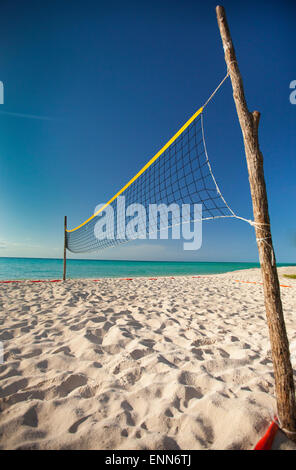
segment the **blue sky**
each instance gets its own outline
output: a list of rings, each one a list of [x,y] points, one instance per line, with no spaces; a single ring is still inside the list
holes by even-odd
[[[215,14],[216,1],[181,1],[119,2],[65,1],[3,1],[1,5],[0,32],[0,80],[4,83],[5,103],[0,108],[0,256],[62,257],[63,243],[63,217],[67,214],[69,228],[74,227],[89,217],[97,204],[106,201],[134,175],[205,101],[226,73],[224,57]],[[296,262],[295,192],[296,156],[296,106],[289,102],[289,83],[296,78],[295,37],[296,3],[291,1],[238,1],[224,0],[225,6],[245,87],[249,110],[258,109],[262,114],[260,128],[260,143],[263,154],[275,250],[278,262]],[[224,196],[232,208],[242,217],[253,218],[246,166],[241,135],[235,111],[229,79],[206,109],[205,120],[208,151],[214,172]],[[182,241],[137,242],[104,251],[91,257],[109,259],[146,259],[220,261],[258,261],[254,231],[248,224],[235,220],[218,220],[203,223],[203,247],[195,252],[182,250]]]

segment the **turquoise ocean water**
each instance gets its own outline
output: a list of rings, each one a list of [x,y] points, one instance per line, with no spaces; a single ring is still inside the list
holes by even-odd
[[[119,261],[97,260],[75,260],[71,259],[67,261],[67,278],[90,278],[113,277],[124,277],[184,275],[215,274],[250,268],[259,267],[258,263],[224,262],[182,262],[142,261]],[[63,265],[63,259],[17,258],[0,258],[0,280],[45,279],[59,279],[62,277]],[[282,265],[289,265],[286,263]]]

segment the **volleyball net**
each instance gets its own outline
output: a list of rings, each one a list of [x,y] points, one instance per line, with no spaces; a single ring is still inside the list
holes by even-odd
[[[174,218],[167,215],[167,211],[160,209],[175,204],[186,207],[198,204],[202,204],[201,220],[230,217],[237,217],[225,200],[218,186],[211,167],[207,152],[204,129],[204,109],[228,76],[227,74],[205,104],[195,112],[192,116],[178,131],[147,163],[143,168],[110,199],[105,204],[101,204],[89,218],[73,229],[66,229],[66,246],[70,252],[80,253],[100,250],[126,242],[130,238],[126,232],[125,219],[122,215],[126,207],[131,207],[136,204],[145,209],[137,217],[136,238],[146,238],[152,224],[157,232],[166,224],[168,229],[174,225]],[[145,214],[149,213],[150,205],[157,205],[159,209],[149,221],[150,226],[148,226]],[[105,234],[103,238],[96,235],[96,227],[102,223],[105,225]],[[187,218],[189,222],[193,220],[194,214],[188,213]]]

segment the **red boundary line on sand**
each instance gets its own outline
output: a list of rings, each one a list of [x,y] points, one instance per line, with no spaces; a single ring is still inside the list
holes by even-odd
[[[62,280],[61,279],[49,280],[33,280],[29,279],[27,280],[4,280],[0,281],[0,283],[14,283],[31,282],[35,283],[52,282],[62,282]],[[103,278],[99,279],[90,279],[94,282],[100,282]],[[125,280],[134,280],[134,278],[120,278],[118,279]],[[158,280],[158,278],[147,278],[150,280]],[[202,276],[192,276],[192,278],[199,278]],[[175,279],[175,277],[171,276],[170,279]],[[288,286],[286,287],[291,287],[289,286]]]
[[[62,282],[62,280],[58,279],[56,280],[8,280],[0,281],[0,283],[14,283],[31,282],[37,283],[50,282]]]
[[[255,446],[253,450],[270,450],[272,446],[275,436],[279,428],[279,427],[276,421],[274,420],[270,425],[267,430],[265,434],[258,442]]]
[[[30,282],[37,283],[52,282],[50,283],[58,282],[62,282],[62,280],[60,279],[55,279],[53,280],[6,280],[0,281],[0,283],[15,283]],[[258,284],[262,285],[262,283],[261,282],[249,281],[235,280],[235,282],[238,282],[252,284]],[[126,280],[134,280],[134,278],[121,278],[119,279]],[[92,279],[93,282],[99,282],[103,279]],[[282,287],[286,287],[290,288],[293,286],[283,285],[279,285]],[[158,278],[147,278],[150,280],[158,280]],[[192,278],[201,278],[201,276],[192,276]],[[170,279],[175,279],[175,277],[170,277]]]
[[[262,282],[248,281],[239,280],[235,280],[235,282],[238,282],[252,284],[258,284],[263,285],[263,283]],[[280,285],[281,287],[285,287],[292,288],[292,286],[286,285]]]

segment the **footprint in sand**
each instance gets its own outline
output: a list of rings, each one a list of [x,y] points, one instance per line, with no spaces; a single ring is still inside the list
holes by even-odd
[[[88,415],[78,420],[74,423],[72,424],[68,430],[69,433],[73,433],[72,434],[77,432],[79,426],[88,419],[91,415]]]
[[[71,375],[62,382],[56,389],[56,394],[60,397],[64,397],[68,395],[70,393],[77,388],[87,384],[87,378],[85,375],[81,374],[75,374]]]
[[[46,372],[46,371],[48,367],[48,361],[46,360],[44,360],[39,362],[36,364],[36,368],[37,366],[39,370],[40,369],[41,372]]]
[[[36,406],[34,406],[30,408],[29,409],[24,415],[23,418],[23,424],[27,426],[34,427],[38,427],[38,418],[36,410]]]
[[[23,378],[23,379],[18,380],[10,384],[5,387],[0,389],[0,398],[2,398],[16,393],[20,390],[25,388],[28,384],[28,380]]]

